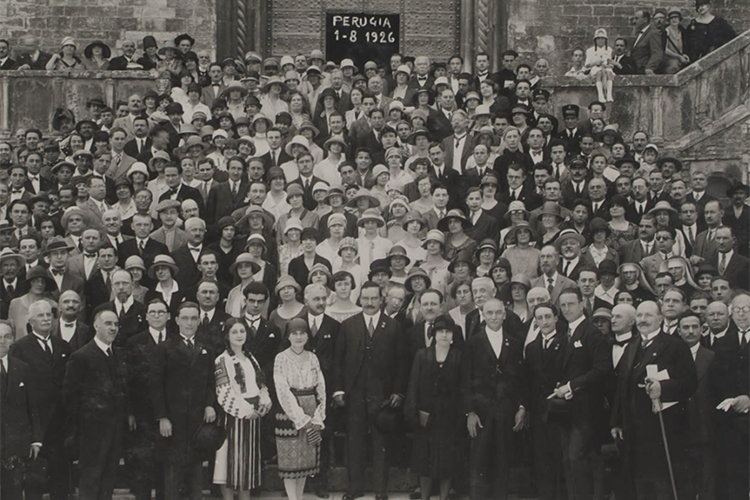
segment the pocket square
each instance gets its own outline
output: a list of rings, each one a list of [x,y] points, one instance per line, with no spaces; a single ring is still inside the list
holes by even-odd
[[[24,387],[25,384],[22,382],[20,382],[19,387]]]
[[[578,340],[574,342],[574,348],[579,348],[583,347],[582,341]]]
[[[205,349],[201,349],[201,354],[207,354],[207,351]]]
[[[269,338],[275,338],[275,334],[271,333],[269,336]]]

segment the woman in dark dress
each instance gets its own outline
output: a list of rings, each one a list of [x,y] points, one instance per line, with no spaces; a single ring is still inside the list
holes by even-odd
[[[408,421],[416,431],[413,445],[412,470],[420,475],[421,500],[429,500],[433,479],[440,482],[440,500],[447,500],[450,491],[451,481],[463,464],[461,443],[463,442],[460,381],[461,375],[461,351],[451,346],[454,335],[460,335],[460,331],[450,316],[442,315],[436,319],[431,330],[434,340],[431,346],[419,350],[414,360],[406,400],[405,414]]]
[[[696,0],[696,9],[698,16],[690,21],[687,31],[687,54],[693,63],[736,37],[735,31],[726,20],[713,14],[713,9],[709,0]]]

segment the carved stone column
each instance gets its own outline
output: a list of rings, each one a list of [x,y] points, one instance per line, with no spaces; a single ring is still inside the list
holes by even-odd
[[[474,18],[474,4],[475,0],[461,0],[460,17],[460,54],[464,60],[465,71],[473,72],[474,50],[475,45],[474,32],[475,23]]]
[[[651,86],[650,89],[649,95],[651,102],[651,134],[652,142],[658,145],[662,145],[664,141],[663,136],[663,119],[662,96],[663,87],[659,86]]]
[[[10,119],[9,112],[10,114],[9,83],[9,76],[3,76],[0,80],[0,137],[9,137],[11,133],[10,126]]]

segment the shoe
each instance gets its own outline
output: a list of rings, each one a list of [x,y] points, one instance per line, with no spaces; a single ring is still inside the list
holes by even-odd
[[[362,493],[346,493],[342,496],[342,500],[354,500],[357,498],[363,497],[365,495]]]
[[[330,498],[330,495],[325,487],[318,487],[314,489],[314,494],[319,498],[327,499]]]
[[[386,494],[377,494],[375,497],[376,500],[388,500],[388,495]]]

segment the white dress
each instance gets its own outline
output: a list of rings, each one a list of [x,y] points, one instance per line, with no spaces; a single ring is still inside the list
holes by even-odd
[[[599,48],[595,46],[587,48],[586,52],[585,65],[601,63],[599,66],[592,66],[590,74],[594,75],[606,68],[603,66],[607,60],[612,58],[612,49],[608,47]]]

